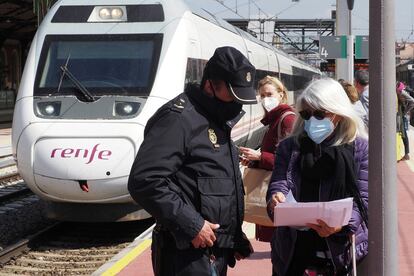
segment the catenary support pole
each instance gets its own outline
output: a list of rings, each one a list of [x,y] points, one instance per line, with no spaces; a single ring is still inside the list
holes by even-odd
[[[352,15],[353,1],[348,1],[348,26],[347,47],[347,55],[348,69],[348,73],[347,80],[351,83],[355,82],[354,81],[354,37],[352,33]],[[352,7],[351,7],[349,2],[352,2]]]
[[[396,156],[395,142],[396,138],[396,105],[395,82],[395,48],[394,25],[394,0],[369,0],[369,46],[370,76],[369,97],[370,101],[369,118],[369,232],[368,275],[385,276],[398,276],[398,236],[397,213]]]
[[[346,0],[336,0],[336,34],[334,34],[338,36],[343,35],[349,35],[349,27],[350,21],[348,9],[347,2]],[[349,78],[349,60],[346,58],[336,59],[336,79],[343,79],[349,81],[348,76]],[[347,53],[348,55],[349,53],[348,48]]]

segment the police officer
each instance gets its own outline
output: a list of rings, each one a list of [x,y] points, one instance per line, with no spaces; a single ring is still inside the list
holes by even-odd
[[[217,49],[205,67],[201,86],[188,85],[183,93],[160,108],[147,123],[144,134],[144,139],[131,170],[128,185],[129,191],[134,200],[153,216],[157,223],[153,232],[152,259],[155,275],[227,275],[227,265],[234,266],[235,261],[249,256],[253,251],[250,243],[242,231],[244,207],[242,178],[239,169],[238,151],[230,137],[231,129],[243,115],[242,104],[253,104],[257,102],[253,85],[255,74],[255,68],[238,49],[230,47],[222,47]]]

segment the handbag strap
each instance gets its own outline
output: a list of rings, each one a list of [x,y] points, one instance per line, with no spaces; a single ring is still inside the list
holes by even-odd
[[[277,136],[278,142],[283,138],[285,138],[281,136],[281,134],[282,126],[281,126],[283,121],[286,116],[290,115],[294,115],[296,114],[292,111],[287,111],[282,114],[277,126]]]

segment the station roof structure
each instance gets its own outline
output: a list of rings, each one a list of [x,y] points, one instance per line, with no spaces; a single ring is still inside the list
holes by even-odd
[[[319,36],[329,36],[334,35],[336,19],[283,19],[273,18],[269,19],[224,19],[231,24],[242,29],[263,40],[264,40],[265,36],[273,35],[273,40],[268,42],[281,49],[291,54],[308,56],[306,55],[313,55],[319,51]],[[255,28],[250,30],[249,22],[255,22]],[[271,29],[265,26],[266,23],[271,23]]]
[[[9,39],[14,39],[18,40],[23,41],[31,40],[35,33],[37,26],[37,17],[33,10],[33,0],[0,0],[0,45],[4,40]]]
[[[319,36],[330,36],[335,34],[335,19],[276,19],[274,26],[274,33],[278,39],[273,42],[277,47],[278,45],[292,53],[301,54],[308,54],[311,50],[318,51],[318,42]]]

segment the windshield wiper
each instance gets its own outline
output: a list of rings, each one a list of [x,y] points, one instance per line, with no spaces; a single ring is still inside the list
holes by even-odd
[[[80,81],[71,73],[67,67],[67,63],[64,65],[60,66],[61,71],[62,69],[63,74],[68,76],[68,77],[72,82],[78,89],[82,94],[85,97],[86,101],[91,102],[95,101],[95,99],[94,97]],[[63,75],[62,78],[64,77]]]

